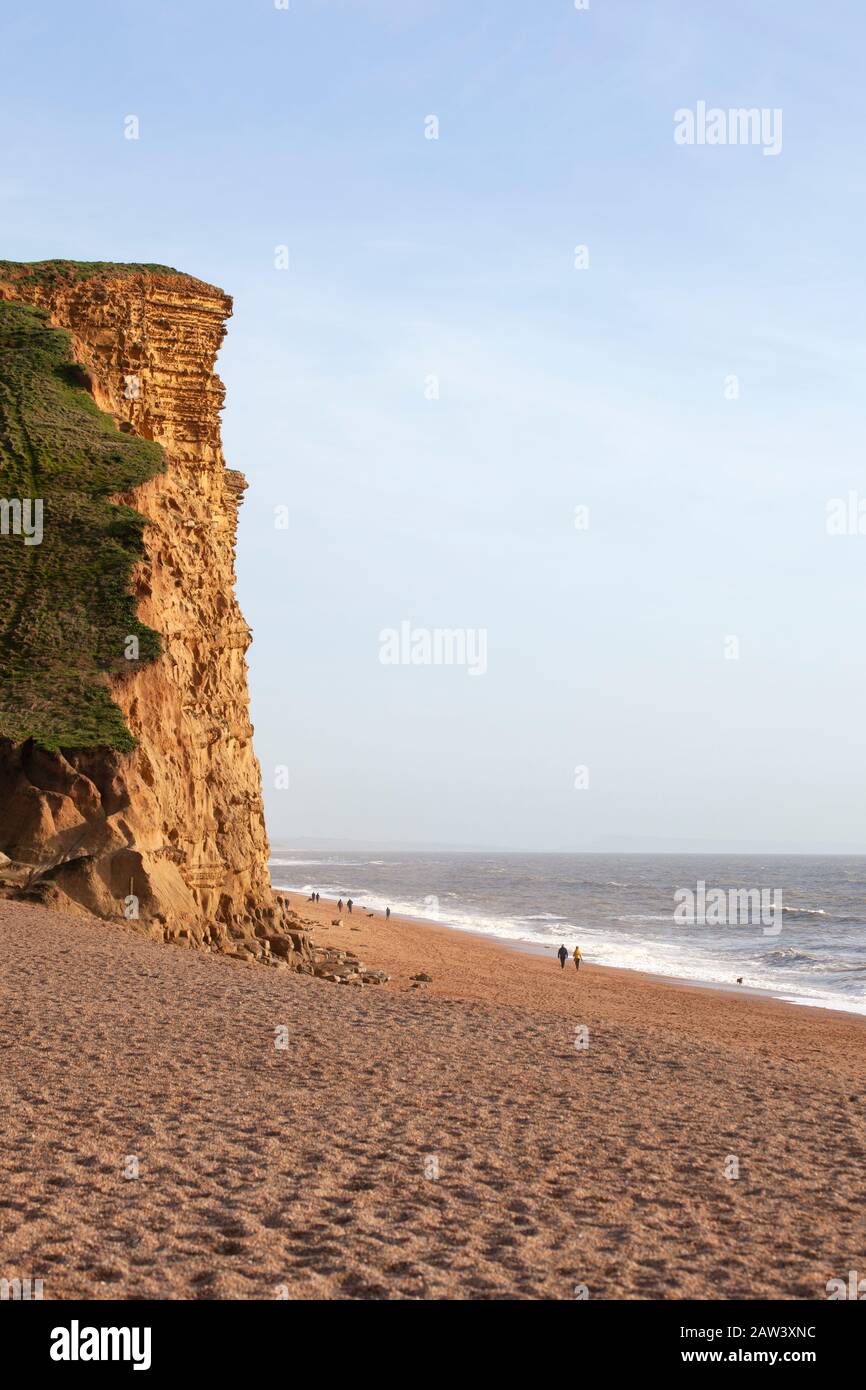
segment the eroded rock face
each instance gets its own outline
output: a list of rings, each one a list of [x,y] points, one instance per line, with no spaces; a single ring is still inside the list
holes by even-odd
[[[0,295],[44,307],[51,324],[70,331],[75,359],[88,371],[94,401],[126,428],[163,446],[166,470],[121,499],[146,516],[145,559],[132,577],[139,617],[162,635],[163,655],[152,664],[110,681],[110,692],[139,744],[130,755],[99,749],[57,755],[0,740],[0,848],[14,860],[44,869],[63,894],[103,916],[122,918],[134,898],[142,927],[171,938],[235,949],[239,939],[252,942],[256,952],[283,915],[271,889],[260,780],[249,718],[245,654],[251,636],[234,596],[234,552],[238,509],[246,484],[242,475],[225,467],[218,422],[225,389],[213,370],[232,302],[222,291],[186,276],[140,272],[120,276],[106,272],[75,283],[45,283],[13,278],[0,282]]]

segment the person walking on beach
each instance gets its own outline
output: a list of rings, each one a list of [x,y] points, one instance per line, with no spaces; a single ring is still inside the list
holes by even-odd
[[[386,920],[390,919],[391,911],[390,907],[386,907]]]
[[[562,944],[557,953],[560,963],[561,969],[564,969],[568,954],[566,947]]]
[[[338,902],[338,912],[341,912],[343,907],[343,902],[341,897]]]
[[[349,899],[347,901],[347,907],[349,914],[352,914],[353,908],[353,900]]]
[[[579,972],[582,957],[580,947],[576,946],[573,953],[573,957],[576,969]]]

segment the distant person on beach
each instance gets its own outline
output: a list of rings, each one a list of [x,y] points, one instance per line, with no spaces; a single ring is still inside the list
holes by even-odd
[[[352,914],[353,908],[353,900],[349,899],[347,901],[347,907],[349,914]]]
[[[575,964],[576,970],[579,971],[582,957],[580,947],[576,946],[573,953],[573,957]]]
[[[390,907],[386,907],[386,920],[390,919],[391,911]]]
[[[338,902],[338,911],[340,911],[341,913],[343,906],[343,902],[341,897]]]
[[[557,953],[560,963],[562,969],[564,969],[566,961],[568,957],[568,953],[566,948],[563,943]]]
[[[318,891],[315,894],[315,900],[317,904],[320,900],[320,895]]]

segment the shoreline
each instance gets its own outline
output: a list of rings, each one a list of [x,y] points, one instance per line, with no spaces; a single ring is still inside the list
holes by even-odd
[[[825,1004],[813,996],[800,1000],[789,995],[761,987],[664,974],[631,967],[595,963],[584,954],[582,969],[608,972],[678,989],[695,989],[747,999],[770,1001],[783,1007],[801,1011],[805,1009],[847,1018],[866,1018],[864,1011],[843,1008],[835,1004]],[[451,925],[447,921],[420,917],[413,914],[392,912],[389,922],[395,924],[406,923],[426,929],[443,930],[457,937],[465,937],[494,948],[547,960],[555,958],[556,946],[488,935],[476,929]],[[300,914],[318,905],[308,902],[308,896],[303,890],[274,886],[274,891],[290,900],[294,910]],[[382,909],[367,909],[363,903],[356,903],[359,920],[369,912],[384,924],[386,920]],[[318,908],[336,913],[338,900],[321,896]],[[569,959],[567,970],[573,968]]]

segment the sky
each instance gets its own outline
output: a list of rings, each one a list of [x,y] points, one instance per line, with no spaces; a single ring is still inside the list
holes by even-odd
[[[857,1],[749,0],[687,6],[668,0],[382,0],[187,0],[18,6],[2,0],[1,257],[164,262],[224,288],[235,302],[218,368],[227,388],[223,435],[228,464],[248,475],[237,556],[239,599],[253,629],[249,687],[272,843],[344,841],[560,851],[623,848],[866,852],[866,518],[864,443],[864,11]],[[758,108],[775,138],[682,143],[674,137],[701,102],[734,138],[728,110]]]

